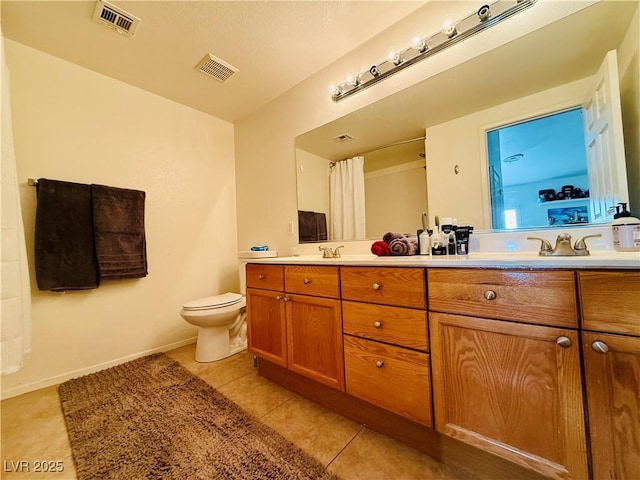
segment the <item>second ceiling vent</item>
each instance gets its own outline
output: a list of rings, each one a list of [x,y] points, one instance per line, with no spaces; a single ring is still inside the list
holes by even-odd
[[[198,64],[196,68],[203,73],[216,79],[222,82],[226,81],[229,77],[238,71],[238,69],[230,65],[211,54],[207,54]]]

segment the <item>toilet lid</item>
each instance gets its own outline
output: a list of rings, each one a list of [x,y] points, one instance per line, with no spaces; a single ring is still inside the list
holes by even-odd
[[[243,297],[241,294],[228,292],[224,294],[206,297],[185,303],[182,307],[186,310],[199,310],[221,308],[233,305],[239,303]]]

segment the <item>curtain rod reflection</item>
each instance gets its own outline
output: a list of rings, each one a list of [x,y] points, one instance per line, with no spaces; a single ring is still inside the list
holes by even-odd
[[[425,140],[426,136],[422,136],[416,138],[400,141],[393,143],[375,147],[361,152],[356,153],[355,156],[358,156],[384,149],[409,143]],[[330,162],[329,164],[330,168],[333,168],[337,162]],[[344,161],[351,157],[346,158],[338,161]]]

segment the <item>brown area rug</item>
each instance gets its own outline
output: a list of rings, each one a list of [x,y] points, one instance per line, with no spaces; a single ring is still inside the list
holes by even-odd
[[[167,355],[155,354],[60,384],[59,391],[78,477],[82,480],[137,479],[335,479],[321,464],[235,404],[201,379],[195,376]]]

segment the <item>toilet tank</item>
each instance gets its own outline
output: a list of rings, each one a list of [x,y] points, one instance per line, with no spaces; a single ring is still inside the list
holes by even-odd
[[[240,251],[238,254],[239,272],[240,288],[240,292],[242,295],[246,295],[246,265],[249,261],[253,259],[266,258],[272,258],[277,257],[277,251],[265,250],[267,251]]]

